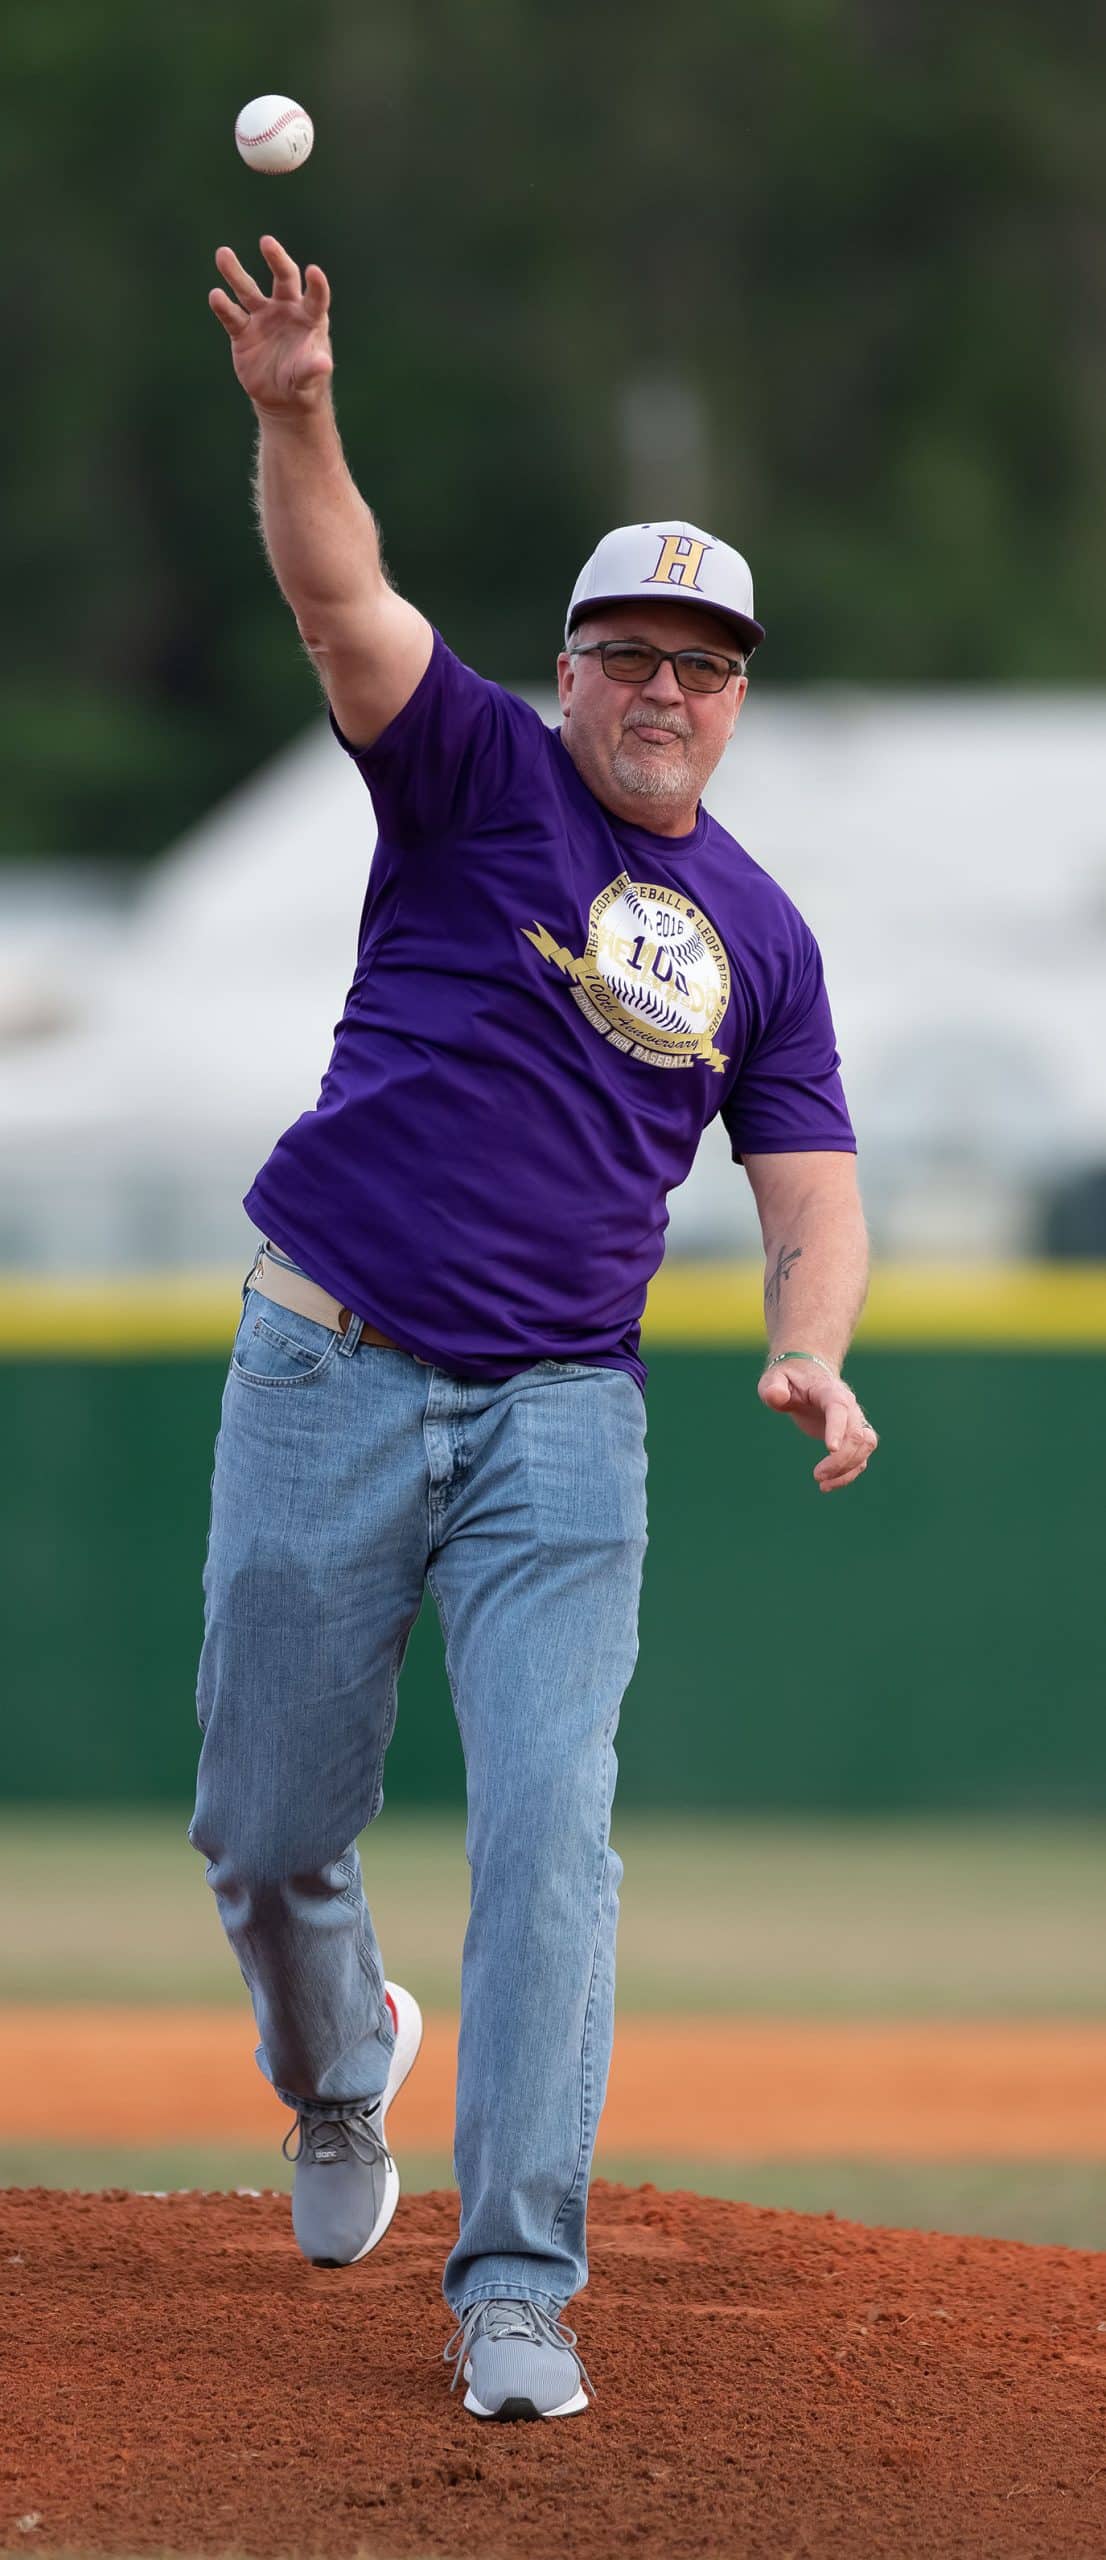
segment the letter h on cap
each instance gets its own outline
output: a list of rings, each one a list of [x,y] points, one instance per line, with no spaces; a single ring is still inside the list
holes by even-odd
[[[664,583],[689,588],[696,587],[701,563],[707,546],[705,542],[691,537],[670,534],[664,538],[656,567],[646,583]]]

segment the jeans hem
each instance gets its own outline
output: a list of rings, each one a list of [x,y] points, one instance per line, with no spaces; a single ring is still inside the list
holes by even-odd
[[[383,2094],[383,2089],[354,2097],[332,2098],[313,2096],[294,2095],[271,2082],[279,2102],[298,2116],[304,2110],[317,2108],[331,2113],[350,2112],[371,2108],[376,2105]]]
[[[492,2301],[510,2301],[529,2302],[553,2316],[559,2316],[573,2296],[555,2296],[532,2287],[522,2287],[515,2283],[505,2281],[486,2290],[465,2294],[457,2304],[445,2297],[449,2307],[458,2321],[462,2321],[480,2304]]]

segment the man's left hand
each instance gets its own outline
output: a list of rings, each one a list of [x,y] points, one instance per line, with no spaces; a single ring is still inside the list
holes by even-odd
[[[771,1410],[787,1414],[807,1436],[825,1440],[827,1454],[812,1471],[820,1490],[826,1493],[852,1483],[864,1470],[879,1441],[850,1386],[813,1361],[795,1360],[768,1367],[757,1384],[760,1400]]]

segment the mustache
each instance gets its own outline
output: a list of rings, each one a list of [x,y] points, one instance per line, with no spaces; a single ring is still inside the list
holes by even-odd
[[[638,729],[647,728],[664,730],[683,739],[689,738],[692,733],[690,724],[682,722],[678,715],[658,713],[628,719],[623,723],[624,729]]]

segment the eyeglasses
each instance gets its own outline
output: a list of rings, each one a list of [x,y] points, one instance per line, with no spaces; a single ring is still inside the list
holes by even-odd
[[[641,642],[609,640],[577,647],[570,642],[567,650],[570,656],[599,654],[604,674],[613,681],[635,684],[650,681],[662,663],[671,663],[681,690],[711,694],[722,691],[732,676],[744,674],[744,659],[730,658],[716,652],[686,648],[671,653]]]

